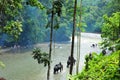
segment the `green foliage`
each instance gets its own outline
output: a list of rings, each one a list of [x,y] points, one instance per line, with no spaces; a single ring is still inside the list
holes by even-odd
[[[99,55],[95,53],[92,54],[92,60],[90,60],[88,64],[89,64],[89,69],[87,70],[88,71],[84,70],[80,73],[77,75],[72,76],[71,79],[72,80],[119,80],[120,76],[119,71],[120,66],[119,68],[119,58],[120,50],[116,52],[115,52],[112,54],[108,56],[102,56],[101,54]]]
[[[2,17],[4,16],[7,17],[11,18],[9,17],[13,17],[19,14],[19,9],[20,11],[23,7],[22,4],[22,0],[1,0],[0,5],[0,11],[1,11],[0,15],[4,15]],[[9,16],[5,16],[6,15],[10,15]]]
[[[46,29],[45,27],[48,22],[47,28],[48,27],[50,27],[50,23],[49,18],[51,17],[49,17],[51,14],[51,10],[48,16],[47,13],[46,15],[47,9],[45,8],[44,9],[40,9],[36,7],[38,6],[33,6],[29,4],[28,5],[24,4],[23,7],[22,12],[20,11],[21,16],[20,20],[20,22],[22,18],[22,28],[23,30],[19,37],[19,40],[18,38],[17,43],[21,45],[21,46],[26,45],[30,45],[45,41],[49,41],[49,28]],[[69,38],[71,31],[69,31],[69,27],[68,27],[67,23],[64,23],[64,22],[63,19],[64,18],[60,19],[58,17],[58,13],[56,12],[54,19],[54,28],[56,31],[56,36],[62,37],[65,36],[65,38]],[[41,0],[42,4],[44,4],[45,6],[46,8],[46,6],[46,4],[48,8],[49,10],[50,6],[48,5],[47,5],[49,1],[47,0]],[[9,43],[10,42],[14,40],[11,40],[11,36],[7,38],[7,42]],[[63,2],[61,0],[57,1],[61,4],[63,4]],[[59,4],[55,3],[55,6],[57,6],[57,5],[60,6]],[[27,1],[26,3],[30,2],[28,1],[30,0],[26,0]],[[58,28],[61,28],[62,27],[62,29],[58,30]],[[61,40],[64,40],[64,38],[61,38]],[[61,24],[66,24],[63,26],[61,26],[63,25]],[[62,21],[63,21],[63,23],[61,23]],[[58,37],[55,38],[58,39]],[[18,15],[17,18],[19,17]],[[11,21],[6,21],[9,22]],[[49,4],[51,4],[50,2]],[[59,7],[55,7],[57,8]],[[61,16],[62,17],[62,13]],[[62,2],[59,2],[60,1]]]
[[[21,33],[23,31],[22,28],[22,23],[18,21],[11,21],[9,22],[8,22],[6,26],[5,26],[3,30],[4,30],[4,32],[10,35],[11,35],[16,39],[18,39],[18,37]]]
[[[6,34],[6,33],[11,36],[12,36],[12,39],[14,36],[14,39],[18,39],[18,38],[22,31],[22,21],[21,23],[22,19],[21,21],[20,10],[21,12],[23,8],[22,1],[24,0],[0,0],[0,33]]]
[[[57,0],[52,2],[54,3],[52,5],[54,6],[52,8],[47,10],[47,14],[51,14],[53,10],[53,13],[58,15],[60,17],[62,13],[62,7],[63,3],[62,0]]]
[[[25,42],[24,46],[30,43],[34,44],[39,42],[48,41],[49,39],[49,31],[48,27],[50,27],[50,20],[51,12],[54,11],[54,28],[56,31],[56,38],[63,36],[68,39],[71,34],[72,30],[72,28],[73,22],[72,24],[73,19],[72,18],[73,14],[74,0],[55,0],[54,2],[51,0],[0,0],[0,12],[1,10],[0,17],[0,33],[3,33],[4,30],[3,30],[10,22],[14,21],[16,22],[17,20],[21,22],[20,23],[22,22],[22,26],[23,32],[21,33],[18,32],[20,35],[18,42],[18,43],[23,44],[21,43]],[[116,8],[119,6],[119,1],[117,0],[116,1],[112,0],[82,0],[82,11],[80,10],[80,6],[79,4],[80,0],[79,0],[77,8],[76,25],[82,32],[86,31],[90,31],[90,32],[94,31],[99,32],[101,31],[101,26],[103,22],[103,18],[102,17],[105,13],[109,15],[115,11],[111,11],[114,9],[116,11],[120,8]],[[80,24],[79,22],[79,18],[80,12],[82,15],[82,23]],[[114,5],[110,5],[113,1],[115,3]],[[14,34],[10,32],[15,32],[10,30],[9,33],[12,34]],[[10,40],[11,36],[7,39]],[[59,19],[55,17],[60,17],[60,19]],[[109,3],[109,6],[108,5],[107,3]],[[54,8],[51,7],[54,6]],[[46,25],[47,29],[45,27]],[[47,14],[44,13],[49,13]],[[11,35],[13,36],[15,35]],[[83,27],[80,27],[81,26]]]
[[[60,17],[62,13],[62,7],[63,3],[62,0],[57,0],[52,2],[54,3],[51,5],[53,5],[52,8],[47,10],[47,15],[49,15],[53,13],[54,17],[55,17],[55,21],[53,22],[55,22],[54,29],[58,30],[57,29],[61,26],[59,26],[59,21],[58,17]],[[51,27],[51,21],[48,21],[47,25],[46,26],[47,29],[50,25]]]
[[[82,31],[80,32],[85,32],[85,28],[87,27],[86,23],[82,22],[80,23],[79,21],[76,25],[76,27],[77,27]]]
[[[116,42],[115,46],[116,50],[120,50],[120,37]]]
[[[47,17],[46,13],[45,15],[46,11],[45,9],[42,10],[38,8],[32,6],[28,6],[28,4],[26,7],[25,5],[22,13],[23,21],[22,20],[23,28],[22,26],[23,31],[20,36],[18,42],[19,43],[22,45],[30,45],[35,44],[41,42],[43,42],[44,41],[46,36],[47,36],[46,33],[48,31],[44,26],[46,25],[47,21]]]
[[[49,55],[45,52],[41,52],[41,50],[37,48],[33,50],[33,54],[32,54],[34,59],[36,59],[40,65],[40,63],[44,63],[44,66],[48,66],[46,65],[48,64],[50,60],[49,59]]]
[[[93,0],[82,0],[82,10],[83,8],[82,14],[83,12],[82,18],[83,22],[85,22],[87,26],[86,28],[85,26],[86,31],[89,32],[101,32],[101,26],[103,22],[102,16],[104,16],[102,15],[106,13],[106,8],[108,1],[109,0],[95,0],[97,1]]]
[[[87,26],[86,28],[85,28],[87,32],[101,32],[102,25],[104,21],[103,17],[101,17],[105,14],[109,15],[110,17],[112,13],[119,12],[120,10],[120,4],[119,6],[120,2],[119,0],[95,0],[97,1],[93,0],[82,0],[82,9],[84,10],[84,14],[82,15],[82,19],[83,19]]]
[[[62,11],[62,0],[57,0],[53,2],[53,10],[54,12],[52,13],[57,13],[57,14],[60,18]]]
[[[25,3],[28,5],[32,5],[30,6],[38,7],[39,9],[43,9],[45,7],[37,0],[27,0],[29,1]]]
[[[89,68],[89,61],[93,59],[91,58],[95,57],[90,53],[90,54],[85,56],[85,70],[88,70]],[[92,53],[95,55],[96,55],[96,53]]]
[[[46,26],[47,30],[51,25],[51,16],[50,18],[52,11],[54,14],[54,24],[53,29],[54,27],[55,31],[53,34],[54,35],[53,38],[55,41],[68,41],[69,39],[69,37],[71,33],[70,29],[71,30],[70,26],[72,26],[68,24],[71,24],[68,22],[70,21],[64,18],[68,17],[65,15],[68,13],[65,13],[65,9],[66,11],[64,4],[66,3],[62,1],[64,0],[57,0],[53,2],[53,4],[52,8],[49,9],[49,7],[47,11],[48,18],[48,22]]]
[[[117,13],[113,13],[111,17],[109,17],[106,15],[103,16],[105,21],[103,24],[101,38],[102,36],[103,40],[101,44],[103,48],[108,47],[117,47],[115,46],[120,44],[119,40],[120,36],[120,12],[115,12]]]
[[[1,61],[0,62],[0,67],[5,68],[5,64]]]
[[[106,7],[108,15],[111,16],[113,14],[111,13],[119,12],[120,11],[120,7],[119,3],[120,5],[120,0],[111,0],[108,2],[107,9]]]
[[[22,34],[27,31],[25,31],[26,24],[25,23],[27,23],[28,22],[28,24],[30,23],[30,24],[32,24],[33,22],[29,22],[31,19],[29,19],[29,21],[27,21],[28,19],[26,16],[28,16],[29,14],[24,14],[25,11],[24,10],[26,9],[26,7],[31,7],[32,8],[32,7],[38,7],[38,8],[41,8],[38,10],[43,9],[45,7],[38,0],[0,0],[0,33],[4,34],[5,33],[6,34],[6,32],[9,38],[7,39],[8,42],[10,42],[11,40],[10,39],[13,38],[14,36],[15,40],[17,40],[19,42],[19,40],[23,42],[26,42],[22,40],[25,40],[26,39],[26,41],[29,40],[31,37],[30,38],[27,37],[27,39],[26,38],[22,37],[22,39],[21,39],[21,36],[23,36],[21,35],[21,32],[23,32]],[[38,30],[40,30],[40,29],[38,29],[38,27],[36,27],[36,26],[38,26],[38,24],[35,24],[34,26],[33,25],[31,25],[33,27],[35,26],[36,28],[32,31],[35,32],[35,35],[38,34],[38,32],[37,32]],[[35,39],[34,41],[36,41],[37,40],[38,41],[39,39],[37,39],[35,37],[32,38]],[[34,34],[32,35],[32,33],[30,33],[31,36],[33,36]],[[29,3],[30,6],[27,5],[25,5]],[[32,11],[27,13],[31,13]],[[18,40],[18,37],[19,37],[19,40]],[[35,22],[37,23],[38,21]],[[37,31],[35,31],[37,29]],[[41,39],[43,39],[40,37]],[[24,4],[24,3],[26,3]],[[33,6],[31,7],[31,6]],[[26,21],[24,22],[24,21]],[[29,25],[27,27],[28,27]],[[45,36],[43,35],[43,36]],[[12,41],[14,41],[12,40]],[[26,11],[27,12],[27,11]],[[36,13],[35,13],[36,14]],[[33,16],[33,15],[32,16]],[[26,19],[27,19],[27,20]],[[25,24],[25,25],[24,25]],[[33,29],[33,28],[32,28]],[[39,33],[40,33],[40,32]],[[42,32],[43,33],[43,32]],[[28,36],[28,35],[27,35]],[[25,36],[26,37],[26,36]],[[8,40],[9,40],[9,41]],[[41,40],[40,40],[41,41]],[[15,42],[16,42],[16,41]]]
[[[103,24],[102,32],[102,36],[101,34],[102,38],[105,38],[103,37],[110,39],[108,40],[113,40],[113,41],[117,39],[118,39],[119,35],[119,25],[120,21],[119,23],[120,16],[120,12],[115,12],[117,13],[112,13],[114,14],[110,17],[109,17],[106,15],[103,16],[105,21]]]

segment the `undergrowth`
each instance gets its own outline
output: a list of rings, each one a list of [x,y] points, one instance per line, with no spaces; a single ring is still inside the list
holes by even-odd
[[[119,80],[120,78],[120,65],[119,61],[120,59],[119,54],[120,56],[120,50],[116,52],[115,52],[110,55],[104,56],[101,54],[92,53],[92,58],[93,59],[89,60],[88,64],[87,62],[88,66],[87,68],[89,69],[84,69],[82,72],[77,75],[71,76],[70,79],[73,80]]]

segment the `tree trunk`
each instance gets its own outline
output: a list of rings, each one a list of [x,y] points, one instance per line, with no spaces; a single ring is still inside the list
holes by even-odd
[[[120,15],[119,17],[119,39],[120,37]],[[119,55],[119,65],[118,63],[119,67],[119,75],[120,73],[120,52]]]
[[[50,35],[50,39],[49,52],[49,56],[48,69],[47,76],[47,80],[50,80],[50,69],[51,65],[50,62],[51,64],[51,59],[52,47],[52,43],[53,31],[53,25],[54,13],[52,9],[51,22]]]
[[[72,75],[73,65],[73,59],[74,47],[74,38],[76,25],[76,10],[77,4],[77,0],[75,0],[74,9],[73,24],[73,27],[72,38],[71,51],[71,58],[70,71],[71,76]]]
[[[77,75],[79,71],[79,67],[80,57],[80,51],[81,45],[80,47],[81,43],[81,32],[80,27],[81,27],[81,23],[82,19],[81,21],[82,8],[82,0],[80,2],[80,14],[79,18],[80,18],[79,22],[80,26],[79,26],[79,30],[77,38],[77,43],[78,41],[77,48],[77,58],[76,69],[76,73]]]

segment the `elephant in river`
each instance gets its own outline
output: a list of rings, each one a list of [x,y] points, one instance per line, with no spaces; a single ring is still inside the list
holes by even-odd
[[[61,63],[60,61],[60,63],[55,65],[54,68],[54,74],[58,73],[59,70],[61,72],[63,69],[63,65]]]
[[[71,61],[71,56],[69,56],[67,62],[67,69],[69,67],[72,62]],[[73,59],[72,57],[73,61],[74,66],[76,61],[74,58]]]

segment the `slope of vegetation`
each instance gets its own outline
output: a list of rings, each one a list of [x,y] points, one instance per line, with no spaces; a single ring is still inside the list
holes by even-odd
[[[88,63],[89,67],[88,65],[88,70],[85,69],[80,73],[79,74],[72,77],[71,80],[119,80],[120,78],[120,73],[119,75],[120,70],[119,68],[119,64],[120,56],[119,58],[120,50],[116,52],[115,52],[110,55],[106,56],[101,55],[101,54],[99,55],[95,53],[91,54],[93,55],[92,61],[91,59]]]
[[[85,68],[82,72],[77,75],[71,77],[71,80],[119,80],[120,78],[120,11],[119,13],[120,8],[118,4],[119,2],[120,4],[120,1],[118,0],[111,0],[111,2],[106,6],[107,7],[105,8],[110,10],[108,11],[104,13],[103,12],[103,17],[100,18],[102,18],[101,21],[103,21],[101,25],[102,29],[101,30],[102,43],[101,41],[100,46],[105,52],[106,50],[107,49],[112,51],[112,53],[110,55],[104,56],[100,54],[100,55],[93,53],[92,56],[92,60],[89,60],[89,58],[87,54],[85,65],[86,63]],[[111,5],[113,4],[111,3],[117,3],[115,4]],[[103,1],[105,0],[101,0]]]
[[[103,15],[103,24],[101,25],[102,27],[101,31],[102,33],[101,32],[102,42],[100,44],[101,48],[104,50],[108,49],[107,48],[113,52],[110,55],[106,56],[101,55],[101,54],[99,55],[95,53],[92,54],[92,60],[89,60],[89,56],[87,55],[85,59],[86,59],[85,65],[85,69],[80,73],[79,74],[72,77],[71,76],[71,80],[119,80],[120,78],[120,12],[118,11],[120,10],[114,9],[114,11],[113,11],[109,8],[111,12],[112,13],[107,13]],[[117,5],[110,5],[108,6],[107,7],[115,8],[115,6]],[[116,4],[117,4],[117,0],[115,1],[114,0],[114,4],[116,2]],[[118,3],[120,3],[119,0]],[[119,9],[119,7],[117,6],[118,8]]]

